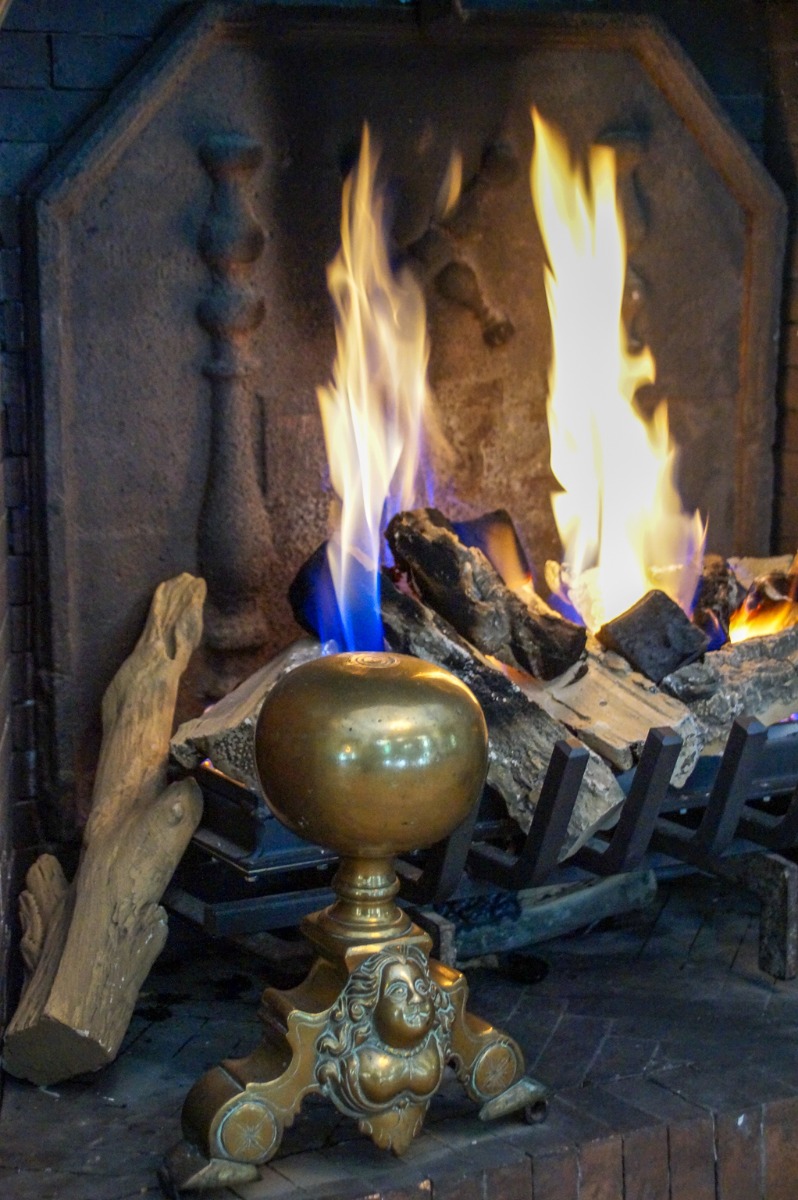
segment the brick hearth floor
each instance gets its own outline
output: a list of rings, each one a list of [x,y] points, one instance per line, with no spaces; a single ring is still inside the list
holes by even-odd
[[[697,876],[661,886],[655,906],[644,914],[535,948],[549,970],[538,982],[516,982],[488,968],[471,969],[472,1009],[510,1031],[523,1046],[530,1071],[553,1088],[548,1121],[533,1127],[516,1120],[484,1126],[457,1086],[447,1083],[433,1103],[424,1131],[401,1162],[377,1150],[325,1104],[312,1097],[287,1133],[280,1155],[255,1184],[203,1194],[206,1200],[377,1200],[781,1200],[798,1197],[798,983],[777,982],[758,972],[756,905],[713,881]],[[121,1055],[115,1064],[99,1074],[46,1089],[6,1079],[0,1122],[0,1195],[5,1200],[121,1200],[161,1196],[155,1174],[162,1155],[177,1139],[182,1098],[198,1074],[221,1058],[246,1053],[257,1041],[256,1006],[265,975],[263,961],[185,931],[176,935],[147,981]]]

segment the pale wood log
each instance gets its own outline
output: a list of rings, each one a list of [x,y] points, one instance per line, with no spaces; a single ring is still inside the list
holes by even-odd
[[[616,769],[624,771],[634,766],[641,755],[649,730],[654,727],[669,726],[681,737],[683,742],[671,782],[680,787],[690,775],[703,749],[704,741],[697,719],[685,703],[661,691],[613,651],[605,652],[594,638],[589,638],[585,660],[558,678],[543,684],[532,679],[516,680],[528,696]]]
[[[47,931],[63,905],[69,886],[60,864],[53,855],[43,854],[33,863],[26,876],[26,889],[20,896],[20,916],[23,932],[20,945],[26,976],[30,977],[36,969],[44,944]]]
[[[201,816],[202,802],[198,786],[189,778],[165,788],[168,748],[179,679],[201,636],[205,582],[184,573],[157,588],[141,639],[110,685],[103,700],[103,744],[77,874],[69,887],[46,855],[31,868],[21,904],[25,958],[32,970],[6,1034],[3,1063],[9,1072],[39,1084],[49,1084],[103,1066],[114,1058],[127,1028],[139,990],[166,937],[166,914],[158,902]]]

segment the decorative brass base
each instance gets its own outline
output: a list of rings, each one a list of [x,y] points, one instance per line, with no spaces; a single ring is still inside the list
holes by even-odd
[[[521,1051],[513,1039],[466,1011],[468,990],[464,975],[428,958],[432,940],[392,902],[397,886],[390,859],[343,860],[334,884],[339,898],[331,907],[306,919],[302,929],[320,953],[305,982],[288,992],[265,989],[259,1015],[266,1028],[261,1043],[248,1058],[224,1061],[193,1085],[183,1108],[184,1142],[168,1158],[163,1173],[172,1191],[203,1188],[256,1177],[257,1167],[273,1158],[308,1093],[322,1093],[378,1145],[402,1155],[421,1128],[431,1099],[440,1086],[446,1065],[451,1063],[468,1096],[482,1106],[480,1115],[487,1119],[520,1109],[545,1107],[545,1089],[525,1076]]]
[[[308,1093],[322,1093],[380,1147],[403,1153],[419,1130],[448,1063],[486,1120],[522,1108],[540,1110],[546,1105],[544,1088],[523,1076],[522,1054],[514,1040],[466,1011],[467,985],[462,974],[428,958],[432,940],[394,903],[399,884],[392,864],[395,853],[436,844],[465,819],[480,795],[487,764],[487,729],[478,703],[462,682],[432,664],[393,654],[353,653],[323,658],[296,668],[274,687],[260,711],[254,749],[264,794],[276,816],[297,833],[339,853],[335,904],[303,921],[303,930],[319,954],[305,983],[290,991],[265,990],[259,1011],[266,1030],[258,1048],[246,1059],[225,1061],[202,1077],[188,1094],[183,1112],[184,1143],[168,1159],[162,1176],[171,1191],[245,1181],[274,1156]]]

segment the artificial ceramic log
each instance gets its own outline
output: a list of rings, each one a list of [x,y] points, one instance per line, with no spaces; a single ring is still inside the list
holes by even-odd
[[[23,928],[23,955],[29,975],[5,1036],[4,1067],[12,1074],[44,1085],[102,1067],[114,1059],[128,1026],[140,987],[167,938],[166,914],[158,903],[200,818],[203,803],[197,785],[189,778],[166,787],[167,756],[178,684],[190,656],[201,639],[205,583],[185,573],[158,586],[144,630],[136,646],[107,689],[102,704],[103,739],[90,811],[75,879],[68,885],[53,856],[42,856],[29,871],[20,905]]]
[[[755,633],[774,632],[798,623],[798,572],[792,563],[790,572],[772,572],[755,578],[749,587],[731,624],[735,640],[739,640],[741,630],[749,629]]]
[[[381,600],[386,642],[397,652],[413,654],[433,662],[453,672],[471,688],[483,709],[489,733],[488,783],[502,796],[511,815],[526,832],[529,828],[555,741],[568,736],[568,729],[550,717],[501,671],[465,640],[445,621],[413,596],[401,592],[384,577]],[[599,828],[612,821],[624,797],[611,769],[592,751],[568,828],[565,853],[572,853]]]
[[[745,593],[757,578],[768,575],[781,573],[786,574],[798,569],[798,556],[788,555],[761,557],[732,557],[728,559],[728,565],[742,589]]]
[[[744,714],[758,718],[766,725],[783,719],[798,710],[798,625],[776,634],[752,638],[735,644],[729,644],[668,676],[662,682],[662,688],[689,706],[697,720],[705,741],[705,753],[722,753],[734,718]]]
[[[692,620],[710,637],[710,646],[715,649],[727,639],[731,615],[743,601],[746,589],[742,586],[726,559],[716,554],[705,554],[703,562],[703,567],[696,594]]]
[[[557,614],[530,591],[527,604],[506,584],[480,548],[463,544],[449,521],[433,508],[399,513],[389,524],[386,536],[397,563],[409,575],[420,598],[482,652],[496,657],[508,665],[517,666],[538,678],[550,679],[560,674],[578,660],[585,646],[585,630]]]
[[[321,643],[317,639],[305,638],[296,641],[201,715],[182,724],[171,739],[170,751],[173,761],[186,770],[196,769],[206,758],[217,769],[258,794],[260,788],[254,756],[254,729],[264,700],[279,679],[302,663],[311,661],[334,649],[334,643]]]
[[[597,640],[606,648],[622,655],[632,666],[657,684],[667,675],[683,665],[693,661],[706,651],[710,641],[704,631],[693,624],[676,602],[661,590],[652,589],[622,614],[603,625],[596,634]]]
[[[625,772],[638,762],[650,728],[665,726],[672,728],[682,739],[682,746],[672,778],[674,785],[681,786],[690,775],[703,749],[703,740],[697,720],[686,704],[661,691],[617,654],[605,651],[594,639],[589,638],[585,660],[558,678],[545,684],[529,679],[516,681],[529,697],[615,768]]]

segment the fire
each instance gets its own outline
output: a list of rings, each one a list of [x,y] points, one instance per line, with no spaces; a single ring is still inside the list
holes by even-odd
[[[761,606],[749,611],[744,604],[732,615],[729,627],[729,642],[736,643],[754,637],[777,633],[798,624],[798,605],[789,599],[785,599],[769,607]]]
[[[753,582],[744,601],[732,615],[729,624],[729,642],[736,643],[752,638],[777,633],[798,624],[798,574],[791,569],[787,577],[764,577]],[[780,582],[783,588],[777,587]]]
[[[549,375],[548,415],[552,470],[563,490],[551,497],[555,518],[564,549],[564,572],[569,600],[592,630],[621,613],[652,588],[661,588],[689,612],[701,568],[705,531],[699,514],[684,513],[675,483],[675,451],[669,435],[666,405],[661,404],[648,422],[634,410],[637,389],[655,379],[655,364],[650,350],[632,354],[621,313],[626,271],[625,231],[616,196],[615,154],[611,147],[590,147],[586,178],[572,162],[564,139],[532,109],[535,143],[530,173],[532,195],[548,261],[544,280],[552,329],[552,360]]]
[[[345,649],[383,649],[379,597],[379,571],[383,528],[392,515],[419,502],[422,433],[427,395],[426,371],[428,356],[424,299],[420,287],[407,269],[393,273],[384,236],[384,201],[375,181],[379,155],[372,147],[368,125],[364,125],[358,163],[343,186],[340,250],[327,269],[328,286],[336,311],[336,356],[330,384],[317,390],[331,482],[336,498],[332,507],[327,556],[341,622]]]

